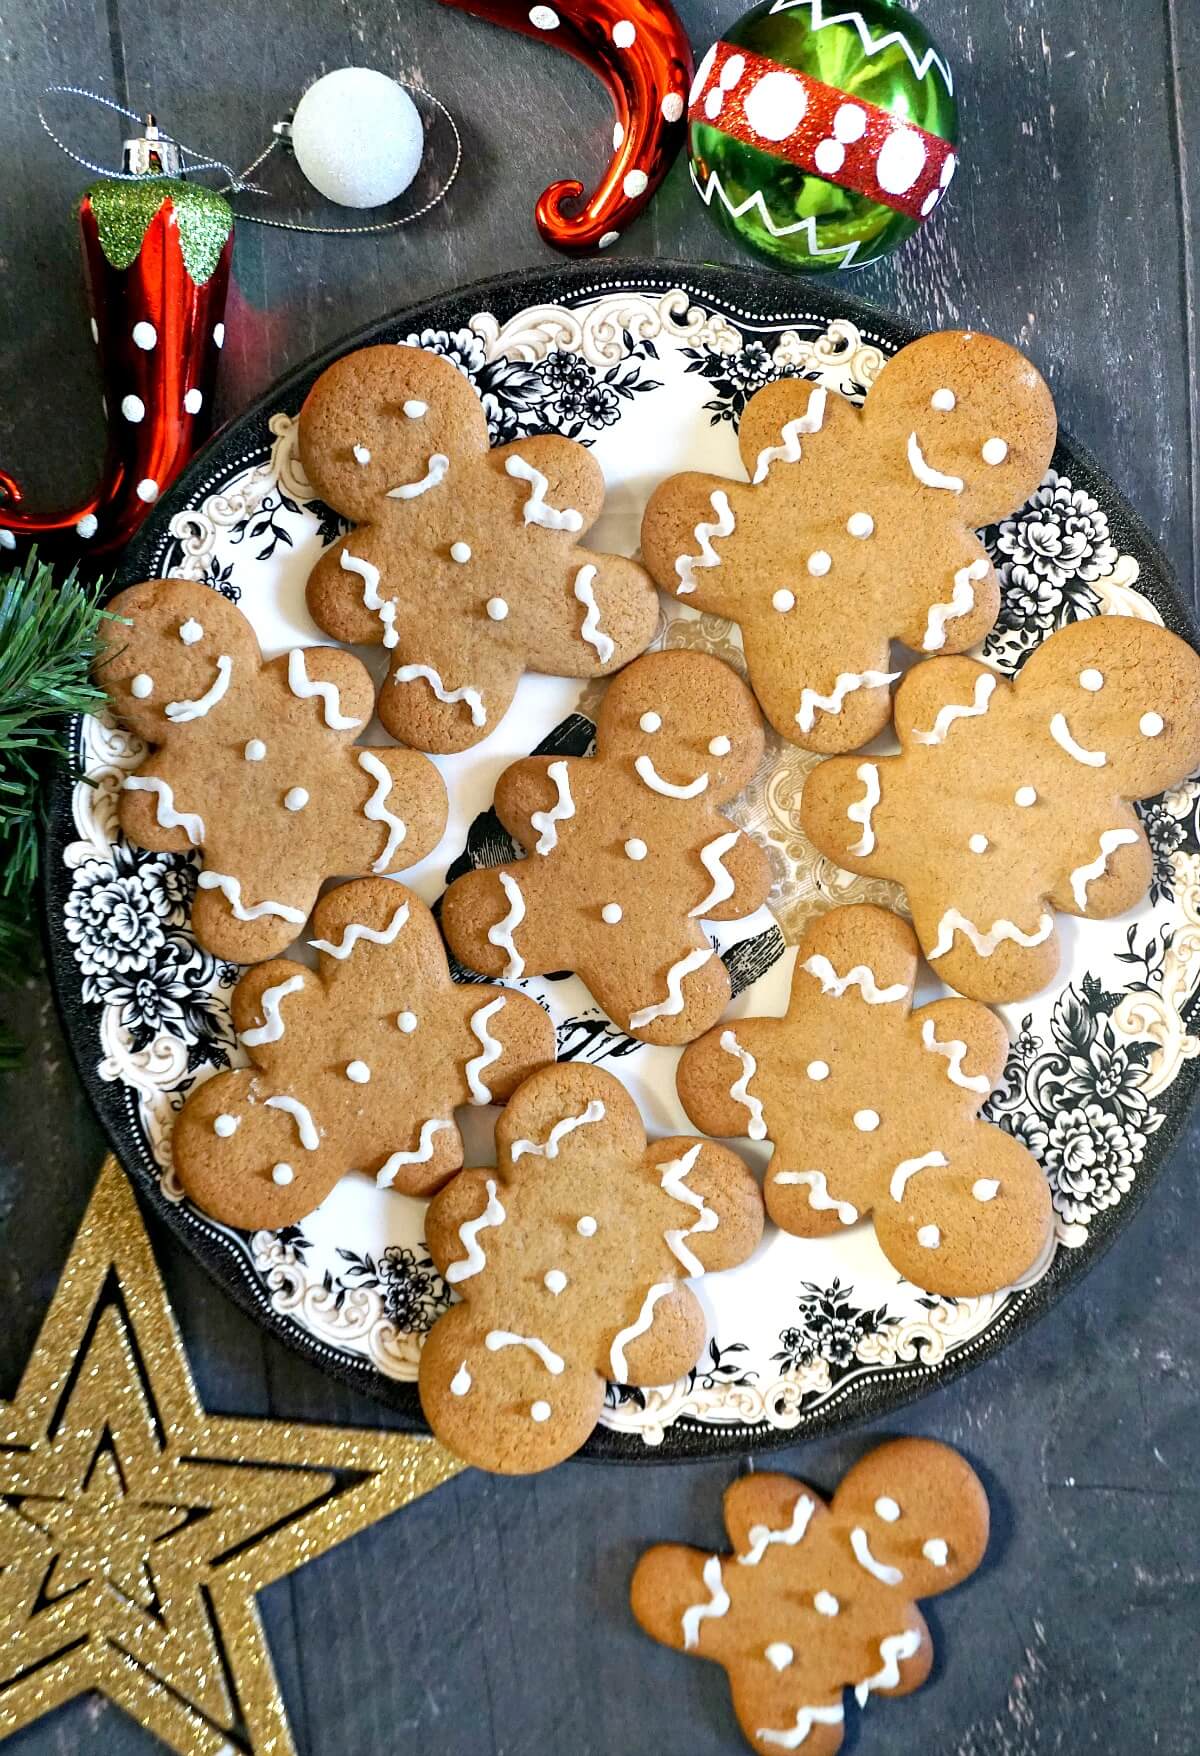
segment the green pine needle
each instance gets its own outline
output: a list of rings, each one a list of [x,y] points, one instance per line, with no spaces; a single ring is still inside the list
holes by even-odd
[[[72,713],[96,711],[104,704],[104,692],[91,681],[90,672],[106,613],[101,607],[102,585],[82,586],[73,569],[59,585],[50,566],[31,553],[22,566],[0,576],[0,985],[15,986],[36,967],[37,953],[32,923],[36,915],[31,896],[38,872],[38,839],[43,809],[42,783],[48,769],[65,756],[65,720]],[[0,1032],[0,1067],[13,1065],[20,1049],[12,1040]]]

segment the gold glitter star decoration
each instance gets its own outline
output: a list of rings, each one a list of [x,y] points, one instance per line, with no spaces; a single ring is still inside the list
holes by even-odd
[[[0,1739],[85,1691],[98,1690],[185,1756],[289,1756],[295,1749],[254,1597],[260,1589],[453,1476],[462,1466],[435,1441],[392,1432],[210,1415],[201,1405],[136,1201],[114,1158],[107,1158],[13,1403],[0,1404]]]

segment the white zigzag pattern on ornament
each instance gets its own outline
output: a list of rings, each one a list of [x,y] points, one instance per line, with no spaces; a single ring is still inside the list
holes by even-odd
[[[841,257],[841,267],[848,267],[858,250],[859,240],[854,240],[846,246],[839,245],[823,247],[817,242],[815,231],[815,218],[811,215],[797,222],[781,227],[776,224],[768,210],[761,190],[756,190],[737,206],[731,200],[715,170],[709,173],[706,186],[702,186],[697,177],[694,166],[689,166],[693,186],[706,206],[711,206],[713,195],[718,195],[731,218],[739,219],[752,209],[757,208],[766,227],[778,239],[800,232],[806,232],[808,247],[812,255]]]
[[[872,56],[893,45],[899,46],[907,57],[918,79],[923,79],[931,66],[935,66],[941,74],[949,94],[953,95],[953,76],[949,65],[933,47],[928,48],[919,61],[910,43],[897,30],[877,38],[872,36],[868,26],[860,13],[852,11],[826,17],[823,12],[823,0],[774,0],[771,10],[772,15],[804,4],[812,7],[811,29],[815,32],[830,26],[846,23],[853,24],[859,35],[865,54]]]

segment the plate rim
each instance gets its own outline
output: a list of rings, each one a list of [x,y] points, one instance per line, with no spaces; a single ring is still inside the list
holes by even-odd
[[[841,317],[901,345],[927,332],[910,319],[836,287],[734,263],[632,257],[539,265],[487,277],[402,306],[360,326],[292,366],[213,434],[155,506],[118,560],[105,598],[141,579],[164,524],[207,476],[237,435],[253,435],[258,451],[269,450],[269,416],[288,406],[329,364],[356,348],[375,344],[390,330],[457,327],[481,310],[506,320],[535,303],[568,303],[592,293],[682,290],[716,302],[724,314],[762,324],[795,322],[802,309],[825,322]],[[1200,1081],[1200,1056],[1185,1063],[1166,1095],[1163,1122],[1132,1186],[1116,1207],[1096,1216],[1083,1250],[1059,1250],[1049,1271],[995,1324],[933,1367],[914,1360],[864,1380],[853,1378],[793,1427],[703,1423],[684,1416],[665,1429],[661,1443],[652,1446],[637,1435],[598,1426],[577,1456],[582,1461],[658,1465],[773,1450],[847,1431],[913,1403],[994,1357],[1046,1313],[1099,1262],[1136,1215],[1170,1159],[1193,1110]],[[393,1380],[370,1364],[329,1346],[260,1299],[225,1239],[204,1230],[190,1206],[164,1196],[156,1167],[121,1134],[129,1093],[101,1080],[85,1052],[88,1015],[61,923],[65,868],[58,856],[73,830],[70,777],[61,766],[52,776],[39,840],[42,864],[36,895],[46,968],[71,1060],[107,1142],[141,1198],[256,1327],[326,1374],[388,1408],[403,1431],[428,1432],[414,1381]],[[1124,492],[1086,445],[1060,426],[1054,462],[1065,452],[1072,481],[1115,502],[1122,549],[1132,549],[1150,577],[1139,582],[1170,628],[1200,651],[1200,632],[1168,557]],[[71,746],[78,744],[81,720],[72,720]]]

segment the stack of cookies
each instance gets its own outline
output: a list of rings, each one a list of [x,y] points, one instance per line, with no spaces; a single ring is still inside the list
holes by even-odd
[[[692,1280],[747,1260],[766,1223],[809,1238],[868,1222],[898,1273],[934,1295],[970,1295],[1002,1289],[1034,1266],[1050,1241],[1051,1209],[1044,1175],[1021,1143],[979,1117],[1006,1061],[1006,1027],[988,1005],[1032,995],[1055,975],[1059,914],[1102,918],[1130,907],[1149,887],[1151,856],[1132,803],[1177,783],[1200,761],[1200,657],[1160,625],[1112,617],[1077,622],[1046,639],[1012,682],[966,655],[994,626],[999,588],[977,530],[1017,509],[1043,478],[1057,435],[1050,392],[1021,354],[979,333],[944,333],[913,343],[885,366],[862,409],[808,381],[776,381],[749,401],[739,431],[746,481],[688,474],[661,482],[644,512],[642,564],[586,547],[605,487],[591,452],[557,435],[492,448],[475,390],[451,363],[416,348],[375,346],[346,356],[319,378],[300,415],[301,457],[314,488],[351,526],[319,559],[307,585],[310,614],[336,642],[386,649],[382,684],[342,645],[299,648],[266,662],[241,611],[202,584],[157,579],[121,593],[98,670],[116,711],[149,749],[121,796],[120,826],[141,847],[203,852],[192,926],[202,946],[248,967],[232,1003],[249,1064],[197,1086],[177,1117],[173,1161],[188,1196],[221,1222],[257,1230],[299,1222],[348,1174],[426,1199],[429,1253],[457,1297],[426,1338],[419,1385],[429,1424],[461,1457],[491,1471],[538,1471],[577,1451],[598,1420],[607,1381],[657,1386],[694,1367],[707,1339]],[[798,950],[786,1014],[727,1021],[731,979],[705,928],[754,913],[772,889],[767,853],[724,814],[764,757],[764,716],[778,735],[820,755],[801,802],[804,832],[839,867],[904,885],[913,922],[873,906],[834,908],[812,924]],[[446,789],[430,755],[466,751],[498,726],[526,670],[582,679],[609,676],[591,755],[526,758],[499,776],[494,808],[524,856],[458,877],[435,917],[396,877],[435,849],[447,823]],[[612,1074],[555,1056],[555,1029],[523,978],[573,970],[619,1032],[678,1050],[677,1093],[698,1134],[650,1141],[633,1101]],[[739,625],[749,682],[703,653],[649,650],[658,628],[658,590]],[[659,1609],[710,1575],[683,1552],[660,1557],[647,1627],[673,1640]],[[465,1168],[457,1109],[497,1103],[495,1168]],[[978,1560],[982,1513],[959,1482],[957,1579]],[[764,1189],[736,1152],[712,1137],[772,1142]],[[935,1530],[913,1593],[936,1588],[947,1539]],[[747,1722],[780,1706],[766,1671],[748,1693]],[[913,1008],[921,955],[947,995]],[[910,1688],[929,1657],[911,1610]],[[768,1609],[746,1592],[736,1614],[766,1630]],[[395,745],[358,742],[375,714]],[[305,933],[317,964],[280,956]],[[452,981],[446,947],[479,981]],[[891,725],[899,748],[861,753]],[[837,1532],[848,1482],[821,1528]],[[896,642],[917,656],[901,680]]]

